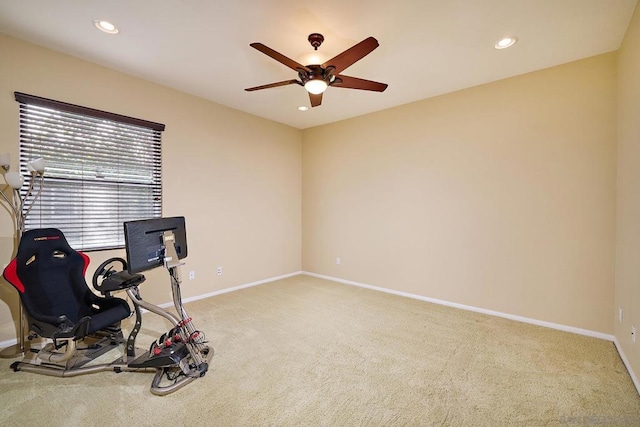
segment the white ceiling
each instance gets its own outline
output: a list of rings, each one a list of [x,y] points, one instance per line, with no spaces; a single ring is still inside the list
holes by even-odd
[[[0,32],[237,109],[302,129],[344,119],[528,72],[615,50],[619,47],[637,2],[633,0],[326,0],[315,2],[282,0],[0,0]],[[321,63],[371,35],[378,39],[380,47],[345,71],[346,75],[388,83],[388,90],[380,93],[330,87],[324,95],[322,106],[299,112],[297,106],[309,105],[308,95],[301,86],[292,85],[247,93],[244,88],[296,78],[295,72],[249,46],[253,42],[260,42],[290,58],[305,65],[312,63],[308,55],[314,53],[306,38],[313,32],[322,33],[326,39],[317,52]],[[113,37],[97,31],[92,24],[93,19],[109,20],[119,27],[121,33]],[[517,35],[519,43],[506,50],[494,50],[495,41],[506,35]]]

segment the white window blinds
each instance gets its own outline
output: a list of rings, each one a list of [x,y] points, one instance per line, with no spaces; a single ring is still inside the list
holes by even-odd
[[[15,98],[19,102],[20,116],[20,172],[28,177],[26,163],[40,157],[46,160],[43,191],[26,218],[26,229],[52,227],[62,230],[71,246],[78,250],[97,250],[124,247],[123,221],[160,217],[162,212],[161,159],[161,134],[165,125],[15,92]],[[25,183],[23,197],[28,188]]]

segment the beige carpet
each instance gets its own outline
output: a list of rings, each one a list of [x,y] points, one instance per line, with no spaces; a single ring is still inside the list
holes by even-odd
[[[216,352],[207,375],[173,394],[159,398],[148,391],[153,374],[107,372],[71,378],[53,378],[25,372],[14,373],[8,368],[12,360],[0,360],[0,425],[5,426],[90,426],[95,425],[176,426],[344,426],[433,425],[456,426],[640,425],[640,398],[612,342],[586,337],[303,276],[295,277],[191,303],[186,306],[199,328],[205,331]],[[152,314],[146,314],[139,345],[145,347],[168,327],[166,322]]]

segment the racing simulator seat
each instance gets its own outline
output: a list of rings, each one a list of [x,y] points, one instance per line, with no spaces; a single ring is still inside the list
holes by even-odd
[[[18,290],[27,317],[29,332],[28,340],[36,340],[22,361],[11,364],[13,371],[24,371],[62,377],[67,377],[103,371],[130,371],[155,372],[150,391],[157,395],[166,395],[205,375],[214,350],[205,344],[204,335],[196,329],[183,307],[180,294],[179,262],[187,253],[184,217],[174,217],[128,222],[124,223],[127,258],[128,262],[120,258],[112,258],[99,265],[93,276],[93,287],[103,295],[99,296],[87,286],[85,275],[89,262],[88,256],[71,248],[60,230],[51,228],[29,230],[23,234],[16,256],[4,270],[3,277]],[[175,308],[177,315],[145,301],[140,296],[139,286],[146,280],[140,272],[163,265],[169,272]],[[141,307],[170,321],[173,326],[146,350],[136,348],[135,341],[142,324]],[[108,364],[91,363],[97,358],[117,348],[119,358]],[[125,341],[120,323],[135,313],[135,325]],[[133,304],[133,311],[125,300],[112,295],[124,290]],[[114,270],[114,264],[121,264],[122,271]]]

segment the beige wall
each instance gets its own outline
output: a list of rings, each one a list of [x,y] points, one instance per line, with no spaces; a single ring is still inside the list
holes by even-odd
[[[415,294],[610,334],[614,332],[613,305],[629,304],[625,322],[631,322],[630,296],[636,273],[631,263],[618,263],[615,304],[613,288],[614,273],[616,170],[617,54],[607,54],[333,124],[300,131],[0,35],[0,49],[9,59],[0,63],[0,152],[10,151],[17,158],[17,105],[12,95],[15,90],[167,124],[163,139],[164,215],[186,215],[190,249],[185,270],[196,270],[196,281],[185,281],[184,296],[193,296],[302,269]],[[631,165],[639,147],[629,147],[629,158],[620,154],[619,230],[632,229],[638,167]],[[14,338],[15,293],[5,282],[0,283],[0,341]],[[160,269],[150,274],[142,295],[154,302],[167,302],[170,296],[165,277]],[[628,47],[620,62],[621,93],[635,83],[630,77],[639,66]],[[0,258],[9,260],[12,240],[8,214],[0,212]],[[630,118],[637,108],[638,98],[620,101],[620,133],[636,124]],[[93,266],[120,251],[92,253]],[[620,240],[624,249],[631,253],[640,242]],[[218,278],[212,269],[223,265],[225,274]],[[615,326],[619,341],[629,338]],[[639,138],[630,132],[627,145]],[[630,31],[624,46],[633,44]]]
[[[163,139],[164,216],[185,215],[190,253],[182,272],[186,280],[188,270],[196,271],[196,280],[183,282],[183,296],[188,297],[297,271],[301,268],[301,131],[247,114],[11,38],[0,35],[0,50],[3,58],[0,62],[0,153],[9,151],[16,162],[18,145],[18,105],[12,94],[18,91],[167,124]],[[17,304],[16,292],[0,279],[0,342],[15,339],[14,321]],[[147,275],[147,282],[140,288],[144,298],[157,303],[171,301],[168,277],[159,269]],[[0,210],[0,263],[4,266],[9,261],[13,245],[9,214]],[[92,257],[91,274],[99,262],[110,256],[123,255],[122,251],[88,253]],[[216,265],[225,268],[222,277],[215,274]]]
[[[615,336],[636,375],[640,375],[640,336],[634,345],[631,339],[631,328],[633,324],[640,329],[640,7],[637,7],[620,50],[619,55],[618,151],[617,212],[616,280],[615,289]],[[617,314],[618,306],[623,309],[623,321],[619,322]]]
[[[337,123],[306,130],[303,135],[303,270],[453,302],[609,334],[613,334],[613,302],[616,172],[616,55],[611,53]],[[336,265],[335,257],[341,257],[341,265]]]

